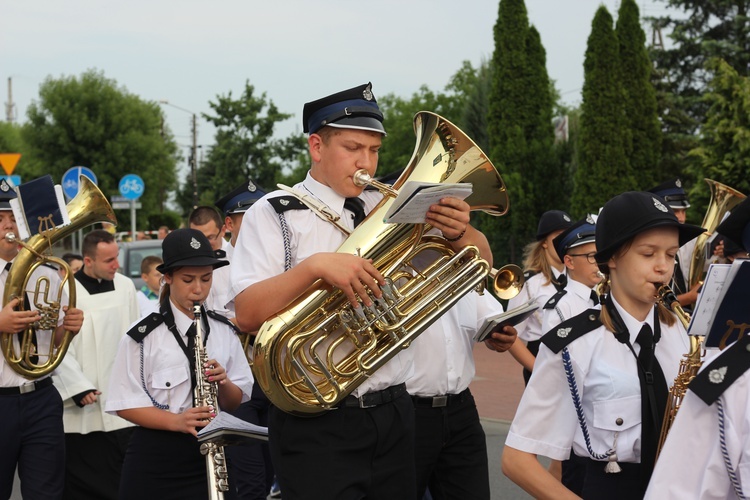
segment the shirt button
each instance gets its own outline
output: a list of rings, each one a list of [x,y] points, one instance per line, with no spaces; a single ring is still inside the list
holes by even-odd
[[[171,387],[171,383],[170,382],[166,382],[166,387]]]
[[[617,424],[615,425],[621,426],[623,423],[623,419],[621,418],[617,418],[615,422]]]

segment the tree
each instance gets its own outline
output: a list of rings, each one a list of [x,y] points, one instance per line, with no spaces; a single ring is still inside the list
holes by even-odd
[[[639,10],[634,0],[623,0],[619,9],[616,30],[619,47],[621,78],[625,98],[624,105],[626,122],[625,149],[635,181],[635,185],[644,190],[662,181],[663,174],[658,169],[661,150],[661,129],[657,109],[656,93],[651,80],[652,65],[645,46],[645,34],[640,24]]]
[[[626,156],[624,140],[622,132],[626,127],[623,105],[624,95],[621,83],[618,43],[613,27],[613,20],[606,7],[600,6],[593,19],[591,33],[588,39],[584,65],[584,80],[580,137],[579,164],[574,177],[575,184],[571,202],[571,212],[577,216],[596,211],[608,200],[621,192],[637,188]]]
[[[0,122],[0,153],[20,153],[21,157],[13,172],[14,175],[19,175],[23,182],[36,178],[46,173],[43,165],[33,159],[28,153],[29,149],[22,137],[22,126],[11,123],[4,122]]]
[[[276,124],[289,118],[291,114],[281,112],[265,93],[256,96],[254,87],[247,81],[240,97],[234,100],[231,91],[224,95],[218,95],[216,101],[208,102],[214,114],[203,114],[204,118],[216,127],[215,144],[210,150],[206,159],[199,167],[197,178],[202,204],[210,204],[233,188],[243,179],[251,178],[266,190],[273,190],[278,182],[287,182],[288,176],[299,173],[298,165],[303,161],[300,156],[306,151],[306,141],[301,133],[277,140],[273,135]],[[186,211],[192,207],[192,201],[183,194],[180,202]]]
[[[143,101],[97,71],[90,70],[77,77],[47,78],[40,87],[39,101],[31,104],[27,110],[28,122],[23,126],[22,137],[28,146],[31,159],[45,166],[45,172],[59,180],[67,169],[80,165],[89,167],[96,173],[99,187],[107,197],[118,194],[119,181],[125,173],[136,173],[144,179],[146,189],[140,200],[143,208],[137,213],[140,226],[145,225],[149,214],[164,211],[163,203],[176,185],[177,146],[169,133],[162,130],[163,116],[157,103]]]
[[[750,78],[742,75],[723,60],[717,59],[710,61],[707,69],[715,75],[704,98],[707,108],[706,121],[702,128],[698,147],[691,151],[691,155],[698,159],[693,176],[704,176],[727,185],[745,194],[750,194],[750,121]],[[706,211],[710,190],[705,182],[698,182],[689,193],[694,212],[702,215]]]

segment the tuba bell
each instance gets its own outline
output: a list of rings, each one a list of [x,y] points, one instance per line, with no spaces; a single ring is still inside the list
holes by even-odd
[[[256,379],[272,403],[285,412],[302,415],[314,414],[333,408],[371,375],[410,343],[463,296],[480,285],[490,272],[490,267],[474,246],[468,246],[456,253],[444,238],[426,234],[425,224],[383,224],[384,217],[393,202],[393,195],[407,180],[440,183],[466,182],[473,184],[473,193],[465,200],[472,209],[499,216],[507,212],[509,202],[505,184],[487,156],[454,124],[434,113],[420,112],[414,117],[414,127],[417,138],[412,158],[391,190],[367,179],[363,180],[384,192],[384,197],[361,224],[351,233],[337,251],[370,259],[386,280],[381,299],[374,299],[371,307],[352,307],[344,294],[319,280],[290,305],[262,325],[255,340],[253,370]]]
[[[84,227],[97,222],[116,223],[116,217],[107,199],[93,182],[85,176],[81,176],[79,182],[79,193],[66,206],[71,224],[40,231],[24,243],[16,239],[12,232],[4,236],[7,240],[17,242],[22,247],[8,273],[3,296],[3,307],[15,298],[23,298],[26,293],[30,303],[35,305],[41,317],[40,321],[19,333],[0,333],[0,343],[6,362],[14,371],[27,378],[37,378],[51,372],[59,365],[73,337],[73,333],[66,330],[59,346],[55,347],[52,336],[48,352],[35,352],[34,339],[37,330],[55,330],[62,307],[61,303],[65,286],[68,285],[68,305],[75,308],[76,299],[74,279],[70,268],[64,260],[46,254],[58,240]],[[37,268],[50,263],[67,271],[57,290],[50,290],[49,278],[42,276],[32,285],[28,282]],[[19,300],[16,310],[25,310],[24,300]],[[13,340],[18,337],[18,347]]]
[[[726,213],[730,211],[747,196],[737,190],[719,182],[707,178],[703,180],[708,183],[711,193],[708,207],[702,223],[701,227],[705,228],[705,232],[697,237],[689,268],[687,288],[690,290],[702,280],[703,276],[706,257],[706,251],[705,246],[709,238],[719,224],[720,224]]]

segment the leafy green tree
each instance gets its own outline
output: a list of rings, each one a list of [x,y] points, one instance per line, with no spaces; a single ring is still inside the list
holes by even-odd
[[[727,185],[745,194],[750,194],[750,136],[750,77],[743,76],[725,61],[718,59],[709,61],[708,70],[715,75],[704,98],[707,106],[706,122],[701,128],[699,146],[690,152],[698,161],[692,176],[704,176]],[[709,189],[707,184],[701,181],[694,186],[690,193],[693,219],[699,221],[706,210],[709,196]]]
[[[22,126],[5,122],[0,122],[0,153],[20,153],[21,157],[14,170],[12,175],[19,175],[23,182],[39,177],[45,173],[43,166],[27,154],[28,148],[23,139],[22,134]],[[5,172],[0,169],[0,173],[5,174]]]
[[[613,20],[606,7],[600,6],[593,19],[591,34],[588,39],[584,65],[584,79],[580,138],[579,163],[574,177],[575,185],[571,201],[571,211],[575,218],[590,212],[595,212],[608,200],[616,194],[637,188],[626,155],[625,143],[622,131],[626,128],[626,119],[623,106],[624,98],[619,61],[618,41],[613,29]]]
[[[202,116],[216,127],[215,144],[210,150],[205,161],[198,167],[197,178],[201,204],[211,204],[245,179],[251,178],[266,190],[273,190],[278,182],[286,182],[289,177],[299,176],[298,166],[302,161],[307,144],[302,133],[281,139],[273,138],[276,124],[290,118],[291,114],[281,112],[265,93],[256,96],[255,87],[247,81],[241,95],[235,99],[231,91],[208,103],[214,113]],[[185,196],[186,192],[192,192],[192,185],[188,182],[183,189],[179,202],[186,212],[192,207],[191,196]]]
[[[616,28],[616,34],[618,39],[621,71],[621,80],[624,92],[624,103],[626,122],[624,133],[626,152],[636,184],[640,189],[647,189],[662,181],[662,174],[658,169],[661,151],[661,129],[657,109],[656,93],[651,80],[651,70],[652,66],[645,44],[645,33],[641,27],[638,7],[635,0],[623,0],[620,6]]]
[[[28,121],[23,127],[22,136],[28,147],[28,154],[33,161],[45,166],[45,173],[50,173],[55,180],[59,180],[67,169],[80,165],[89,167],[97,174],[99,188],[108,196],[119,194],[118,189],[119,181],[125,173],[136,173],[144,179],[146,189],[140,200],[143,208],[138,211],[139,226],[144,226],[150,214],[163,211],[165,202],[176,183],[176,144],[168,132],[163,135],[162,126],[163,119],[160,107],[154,102],[147,102],[119,87],[114,80],[105,78],[102,72],[90,70],[77,77],[47,78],[40,87],[39,100],[30,105],[27,112]]]

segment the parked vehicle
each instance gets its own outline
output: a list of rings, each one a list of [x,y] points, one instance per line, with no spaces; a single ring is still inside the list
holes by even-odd
[[[147,256],[154,255],[162,257],[162,240],[142,240],[140,241],[120,242],[118,259],[120,268],[119,272],[131,278],[134,282],[136,289],[139,289],[145,284],[141,278],[141,273],[140,269],[141,261]]]

